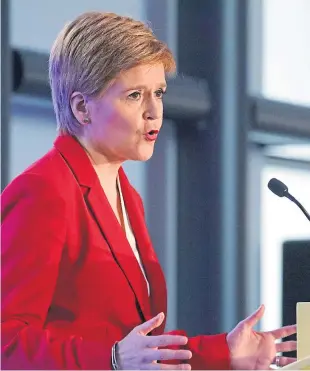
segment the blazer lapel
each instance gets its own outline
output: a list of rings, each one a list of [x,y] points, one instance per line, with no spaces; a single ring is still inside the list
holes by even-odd
[[[151,309],[151,315],[154,316],[161,312],[167,313],[167,295],[165,278],[154,249],[147,229],[144,216],[143,207],[140,202],[139,197],[132,188],[122,168],[121,168],[119,172],[120,181],[126,207],[131,225],[136,239],[137,245],[150,287]],[[164,322],[163,325],[152,332],[154,334],[163,332],[164,326]]]
[[[103,235],[107,242],[116,261],[122,270],[128,281],[135,295],[145,321],[152,316],[151,315],[150,301],[148,295],[146,282],[138,262],[127,239],[123,230],[118,222],[101,186],[96,173],[87,155],[79,142],[72,137],[68,136],[61,136],[56,139],[54,144],[64,158],[80,185],[89,188],[89,191],[84,194],[85,201],[96,221]],[[135,205],[130,205],[131,200],[126,200],[126,206],[135,212]],[[130,217],[130,211],[128,213]]]

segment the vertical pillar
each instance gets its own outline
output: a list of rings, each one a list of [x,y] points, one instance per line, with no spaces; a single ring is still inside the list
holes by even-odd
[[[247,4],[246,0],[179,0],[178,17],[178,48],[179,72],[199,78],[205,78],[208,82],[211,94],[212,110],[204,125],[196,125],[192,122],[177,122],[178,138],[178,262],[178,325],[193,334],[204,333],[215,333],[230,330],[237,322],[245,316],[245,241],[246,219],[245,214],[248,119],[247,90],[246,36]]]

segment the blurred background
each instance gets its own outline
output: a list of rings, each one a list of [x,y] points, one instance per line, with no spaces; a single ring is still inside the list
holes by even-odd
[[[48,54],[53,41],[64,24],[83,12],[92,10],[111,11],[149,22],[157,36],[168,43],[177,60],[178,74],[169,80],[166,97],[164,125],[152,159],[146,163],[129,163],[125,165],[128,176],[144,200],[149,231],[166,275],[168,287],[168,329],[183,328],[191,334],[228,331],[263,302],[267,310],[259,328],[267,330],[295,321],[295,306],[297,301],[310,301],[310,224],[293,203],[272,194],[267,187],[268,180],[274,176],[288,185],[290,191],[309,211],[310,202],[310,0],[53,0],[1,0],[1,177],[2,189],[19,173],[50,149],[56,136],[56,126],[48,84]]]

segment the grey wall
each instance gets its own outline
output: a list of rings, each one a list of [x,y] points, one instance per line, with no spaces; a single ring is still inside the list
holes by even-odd
[[[86,1],[80,0],[57,0],[51,1],[29,0],[11,0],[11,39],[14,46],[29,48],[42,51],[49,51],[57,33],[61,30],[65,23],[70,21],[82,12],[95,10],[116,12],[122,15],[128,15],[140,20],[146,19],[146,12],[145,1],[141,0],[90,0]]]

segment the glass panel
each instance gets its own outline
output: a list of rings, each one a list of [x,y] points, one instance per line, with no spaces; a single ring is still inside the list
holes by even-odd
[[[261,41],[262,75],[262,84],[261,89],[262,95],[269,99],[279,100],[299,104],[310,106],[310,50],[309,46],[310,24],[310,0],[263,0],[262,5],[262,37]],[[257,58],[261,58],[258,54]]]
[[[57,35],[65,24],[73,19],[80,14],[87,11],[108,11],[130,16],[142,20],[146,18],[145,9],[145,2],[142,0],[93,0],[83,1],[79,0],[73,1],[54,0],[52,1],[30,0],[25,1],[15,0],[11,0],[11,15],[11,32],[12,44],[14,47],[31,49],[41,51],[48,52]]]
[[[289,145],[276,145],[268,147],[267,148],[265,153],[269,156],[271,156],[288,159],[304,161],[309,161],[310,164],[310,144],[291,144]]]

